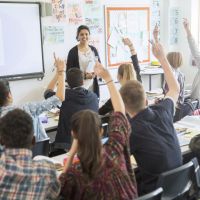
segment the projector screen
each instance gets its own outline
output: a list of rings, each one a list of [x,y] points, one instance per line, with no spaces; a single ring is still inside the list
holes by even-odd
[[[44,68],[41,30],[40,3],[20,2],[0,2],[0,78],[16,79],[37,78],[42,78],[44,75]]]

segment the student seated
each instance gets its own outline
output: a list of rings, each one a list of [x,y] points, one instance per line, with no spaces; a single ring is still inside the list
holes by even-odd
[[[157,58],[163,67],[165,78],[169,88],[164,100],[155,105],[147,107],[146,104],[147,100],[143,86],[137,81],[130,81],[123,85],[120,91],[126,110],[130,117],[130,121],[132,129],[132,133],[130,139],[130,143],[131,153],[135,158],[138,165],[139,175],[141,180],[138,184],[139,195],[144,194],[156,189],[156,185],[157,179],[160,173],[167,171],[180,166],[182,163],[182,159],[181,152],[175,129],[174,130],[173,121],[174,110],[179,94],[179,86],[171,68],[164,53],[162,46],[156,42],[152,46],[153,53]]]
[[[18,109],[14,109],[8,113],[0,119],[0,199],[19,199],[17,200],[24,199],[32,200],[57,199],[60,189],[60,184],[57,178],[55,168],[53,163],[44,160],[36,161],[32,160],[32,153],[31,149],[35,142],[34,132],[33,125],[33,121],[29,114],[22,110]]]
[[[51,110],[53,107],[57,107],[57,106],[62,104],[60,103],[64,100],[65,82],[65,64],[62,60],[56,59],[55,64],[57,67],[57,72],[54,78],[58,84],[56,95],[53,96],[47,100],[45,100],[38,102],[33,102],[27,103],[23,105],[17,106],[13,106],[12,103],[13,100],[8,81],[0,80],[0,116],[4,116],[7,112],[12,110],[18,107],[19,108],[26,111],[32,117],[34,126],[34,133],[36,138],[36,142],[45,140],[48,137],[43,126],[41,122],[40,123],[39,115],[45,111]]]
[[[190,29],[190,25],[187,19],[184,19],[183,23],[185,30],[187,34],[187,38],[190,50],[193,57],[194,58],[197,70],[198,70],[192,84],[191,94],[191,98],[194,100],[198,99],[200,102],[200,52],[191,33]]]
[[[178,82],[180,87],[180,90],[178,99],[176,107],[180,109],[184,102],[184,86],[185,78],[184,74],[180,72],[179,68],[181,67],[183,62],[182,55],[180,52],[169,52],[167,55],[167,59],[169,63],[172,68],[174,75]],[[163,94],[166,95],[168,91],[168,86],[166,82],[165,81],[164,87]]]
[[[60,109],[60,113],[57,132],[54,144],[54,148],[58,150],[59,149],[70,149],[71,145],[71,129],[70,124],[71,116],[75,113],[81,110],[88,109],[90,109],[94,111],[94,112],[98,112],[98,100],[97,95],[93,92],[84,88],[83,85],[84,78],[84,74],[80,69],[76,68],[72,68],[67,71],[67,75],[66,79],[68,83],[69,87],[69,88],[66,89],[65,94],[65,99],[62,103],[62,105]],[[54,95],[55,93],[53,90],[55,86],[55,84],[50,84],[48,87],[47,91],[45,93],[45,97],[48,97]]]
[[[108,71],[109,70],[104,69],[100,63],[97,63],[95,67],[95,74],[104,79],[107,85],[109,90],[114,111],[109,124],[110,128],[108,141],[102,146],[101,141],[101,135],[103,134],[103,130],[101,126],[101,121],[97,113],[89,110],[81,111],[73,115],[71,123],[73,138],[72,146],[68,153],[68,158],[63,172],[60,177],[61,185],[62,185],[61,194],[65,199],[86,200],[90,199],[95,200],[109,199],[118,200],[136,199],[137,195],[136,185],[133,171],[130,164],[129,143],[130,126],[125,114],[125,110],[123,102],[119,93],[114,84]],[[80,162],[71,164],[76,153]]]
[[[141,82],[140,70],[139,61],[138,63],[137,53],[135,49],[133,44],[129,38],[123,38],[123,43],[129,47],[131,54],[131,56],[132,64],[127,63],[125,64],[121,64],[118,69],[118,71],[117,78],[121,86],[124,85],[127,81],[132,80],[136,80],[136,79]],[[104,115],[114,110],[113,109],[112,103],[110,98],[100,109],[99,107],[99,111],[98,111],[100,115]]]

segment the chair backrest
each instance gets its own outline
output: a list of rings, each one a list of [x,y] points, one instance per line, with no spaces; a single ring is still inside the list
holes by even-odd
[[[137,200],[161,200],[161,196],[162,196],[163,189],[161,187],[153,191],[148,194],[147,194],[136,199]]]
[[[157,187],[162,187],[163,189],[162,199],[170,199],[170,200],[181,197],[189,191],[192,184],[193,177],[194,173],[194,166],[192,161],[189,162],[179,167],[169,171],[163,173],[159,176],[157,184]]]
[[[197,186],[200,190],[200,168],[197,158],[196,157],[191,160],[192,161],[194,166],[194,170],[196,181]]]
[[[38,155],[42,155],[47,156],[49,155],[50,147],[49,141],[51,140],[47,139],[46,140],[38,142],[35,142],[37,143],[33,146],[32,151],[33,158],[34,157]]]

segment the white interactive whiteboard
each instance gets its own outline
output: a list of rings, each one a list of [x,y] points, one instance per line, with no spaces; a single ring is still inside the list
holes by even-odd
[[[40,3],[24,2],[0,2],[0,78],[16,79],[37,78],[42,78],[44,75],[44,67],[43,56],[41,30]]]
[[[115,67],[120,65],[121,63],[130,62],[130,54],[129,49],[125,47],[122,41],[122,37],[129,37],[133,42],[137,52],[139,61],[143,63],[146,62],[150,62],[150,46],[148,41],[150,36],[150,7],[124,7],[108,6],[105,7],[106,33],[106,37],[107,45],[106,43],[107,55],[107,63],[108,67]]]

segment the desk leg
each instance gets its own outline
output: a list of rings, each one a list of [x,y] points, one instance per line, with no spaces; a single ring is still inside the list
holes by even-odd
[[[151,91],[152,87],[151,82],[152,84],[152,76],[153,75],[149,74],[149,91]]]
[[[164,80],[164,74],[162,74],[161,77],[161,88],[163,88]]]

